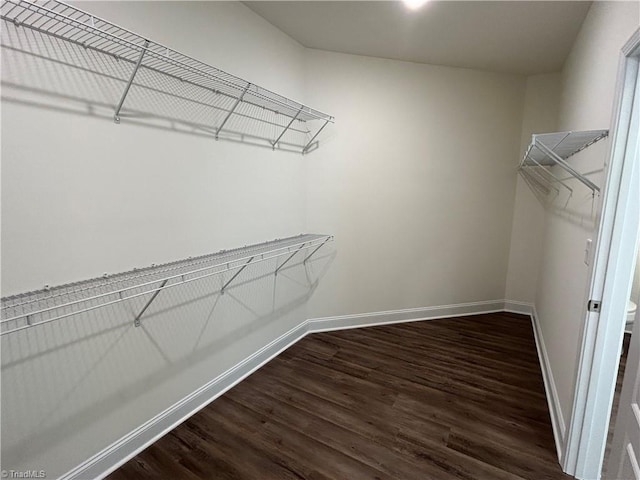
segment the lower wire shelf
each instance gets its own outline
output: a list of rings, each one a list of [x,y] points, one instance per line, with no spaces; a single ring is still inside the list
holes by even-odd
[[[97,309],[143,296],[149,296],[148,301],[135,318],[134,325],[139,326],[141,317],[152,302],[162,290],[182,285],[216,275],[233,272],[232,276],[225,282],[220,291],[224,292],[246,267],[275,258],[275,275],[300,252],[305,254],[303,262],[307,262],[322,246],[334,239],[333,235],[311,234],[303,234],[298,236],[275,240],[231,250],[224,250],[211,254],[144,268],[55,287],[47,287],[43,289],[13,296],[2,298],[2,313],[0,321],[0,336],[5,335],[52,322]],[[285,257],[282,262],[278,262],[278,257]]]

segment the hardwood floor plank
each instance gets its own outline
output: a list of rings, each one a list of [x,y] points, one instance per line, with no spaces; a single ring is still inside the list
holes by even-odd
[[[139,479],[306,480],[413,479],[454,480],[551,480],[568,478],[558,465],[535,343],[529,318],[513,314],[502,313],[320,333],[307,336],[110,475],[109,480]]]
[[[549,423],[533,423],[526,421],[516,415],[507,416],[499,415],[489,411],[485,408],[469,402],[453,401],[448,409],[434,409],[433,405],[422,402],[417,399],[401,395],[394,406],[395,409],[415,418],[427,421],[431,420],[448,426],[452,429],[462,430],[484,436],[490,439],[510,445],[515,444],[533,451],[542,458],[556,462],[556,456],[552,433],[546,431],[545,427]]]
[[[360,436],[344,426],[329,422],[315,415],[310,415],[305,411],[292,407],[282,408],[281,404],[272,400],[267,396],[262,396],[258,402],[255,398],[236,395],[233,400],[258,413],[276,419],[283,424],[288,425],[302,435],[310,436],[315,440],[340,451],[343,454],[359,462],[395,478],[423,480],[425,474],[435,475],[441,478],[455,478],[449,476],[446,471],[436,467],[427,472],[426,468],[422,472],[418,472],[413,465],[408,462],[406,457],[401,456],[394,451]],[[306,424],[302,425],[296,420],[301,416],[310,419]],[[424,467],[433,467],[430,464]]]
[[[558,469],[548,462],[541,462],[539,456],[510,444],[499,444],[489,440],[483,435],[479,435],[454,428],[448,439],[447,446],[464,454],[493,465],[505,471],[510,472],[529,480],[557,479]]]
[[[250,429],[260,434],[249,441],[257,440],[261,442],[264,448],[270,447],[273,452],[284,453],[288,458],[293,458],[308,471],[317,471],[328,478],[343,479],[390,479],[395,477],[387,475],[382,472],[356,460],[340,451],[336,446],[328,446],[312,436],[301,433],[311,421],[311,417],[301,418],[293,424],[287,425],[279,421],[273,415],[265,416],[237,402],[231,400],[222,404],[217,412],[204,412],[209,416],[233,423],[242,422]],[[267,475],[267,478],[279,478],[276,476]],[[265,478],[259,477],[240,477],[242,478]]]
[[[283,400],[311,417],[316,416],[336,426],[318,425],[311,431],[318,432],[331,432],[332,436],[326,439],[326,443],[337,444],[333,435],[336,429],[345,429],[363,438],[353,440],[354,444],[369,444],[370,449],[375,442],[385,448],[389,447],[389,437],[394,439],[394,451],[406,457],[405,460],[417,466],[420,478],[454,478],[481,479],[485,478],[498,479],[520,479],[522,478],[452,451],[445,446],[450,428],[436,423],[425,421],[397,410],[389,411],[382,421],[380,417],[367,419],[363,414],[348,410],[344,413],[335,415],[335,410],[343,408],[334,404],[334,412],[327,412],[327,403],[321,403],[322,410],[315,410],[316,402],[306,394],[302,394],[304,398],[295,401],[287,388],[287,395],[281,396],[276,393],[271,402],[260,406],[266,415],[278,415]],[[255,398],[259,391],[248,387],[246,403],[255,405]],[[394,478],[410,478],[409,474],[398,475]],[[386,427],[383,431],[376,429],[380,426]]]
[[[531,395],[544,401],[543,387],[542,382],[536,376],[530,387],[521,387],[510,385],[505,381],[495,381],[482,376],[483,372],[468,368],[466,364],[453,359],[430,362],[412,361],[406,352],[399,352],[392,353],[385,351],[378,345],[367,345],[359,348],[368,351],[369,356],[373,354],[386,360],[377,370],[402,379],[421,385],[428,385],[446,392],[450,392],[460,396],[469,396],[473,398],[484,398],[494,401],[511,403],[517,405],[524,401],[529,404]],[[529,408],[536,409],[540,413],[546,414],[547,408],[545,402],[537,402]]]

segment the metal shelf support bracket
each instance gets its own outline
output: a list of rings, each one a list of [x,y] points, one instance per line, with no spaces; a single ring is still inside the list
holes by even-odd
[[[286,259],[281,265],[277,267],[275,271],[275,275],[277,275],[280,270],[301,250],[303,249],[306,244],[306,242],[305,242]]]
[[[115,111],[114,118],[115,123],[120,124],[120,112],[134,79],[136,74],[138,70],[141,65],[143,58],[149,45],[149,41],[147,39],[144,44],[139,57],[132,72],[118,104]]]
[[[327,125],[329,122],[329,120],[325,120],[325,122],[322,126],[315,134],[303,149],[302,152],[303,156],[306,153],[314,141],[322,131]]]
[[[158,295],[163,287],[167,284],[168,280],[169,279],[165,279],[158,289],[154,292],[152,296],[145,305],[140,312],[136,317],[134,321],[134,326],[139,328],[141,324],[140,319],[145,312]]]
[[[241,266],[239,270],[225,283],[221,289],[221,294],[224,294],[225,289],[226,289],[231,282],[251,263],[255,257],[256,256],[251,256],[245,264]]]
[[[282,132],[278,137],[272,144],[272,149],[274,149],[274,151],[277,144],[291,126],[298,117],[302,111],[301,107],[296,114],[287,125]]]
[[[329,241],[332,237],[329,237],[326,239],[317,247],[304,259],[303,263],[306,263],[317,251]]]
[[[244,89],[242,93],[236,100],[234,104],[227,114],[224,119],[220,125],[217,129],[215,135],[216,140],[218,140],[218,135],[229,119],[234,112],[237,107],[242,101],[244,97],[251,85],[249,82]]]

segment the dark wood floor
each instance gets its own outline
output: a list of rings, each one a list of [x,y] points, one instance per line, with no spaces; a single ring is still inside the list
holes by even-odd
[[[535,480],[568,478],[558,466],[540,369],[529,318],[505,313],[332,332],[308,336],[113,473],[109,480],[145,478],[182,479],[306,479],[311,480],[404,479],[437,480],[460,479],[526,479]]]

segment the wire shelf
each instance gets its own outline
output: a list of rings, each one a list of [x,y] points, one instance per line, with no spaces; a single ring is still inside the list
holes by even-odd
[[[0,322],[0,336],[20,331],[139,297],[144,297],[149,299],[135,319],[134,324],[138,327],[140,318],[149,305],[162,290],[174,287],[228,272],[233,273],[221,288],[221,294],[247,266],[286,256],[275,270],[276,275],[298,252],[305,252],[304,263],[321,247],[335,238],[331,235],[311,234],[304,234],[299,236],[276,240],[259,244],[163,264],[83,281],[25,293],[2,298],[2,312]]]
[[[567,189],[571,195],[574,191],[567,183],[567,179],[560,178],[551,171],[551,167],[558,166],[564,170],[591,190],[594,195],[601,189],[585,176],[573,168],[566,160],[576,154],[608,136],[609,130],[592,130],[590,131],[580,131],[558,132],[532,135],[532,139],[519,165],[519,170],[531,188],[538,193],[546,195],[554,191],[559,192],[555,185],[560,185]]]
[[[114,108],[114,119],[118,124],[121,118],[138,117],[152,103],[151,113],[160,117],[167,116],[190,125],[200,126],[216,137],[254,135],[255,130],[260,131],[258,137],[267,139],[270,148],[290,149],[306,153],[318,147],[317,136],[326,125],[333,122],[333,117],[197,60],[77,8],[56,0],[1,0],[0,17],[5,21],[2,38],[2,46],[27,53],[98,75],[101,82],[115,83],[118,87],[117,95],[108,95],[104,100]],[[29,29],[30,36],[21,31],[25,28]]]

